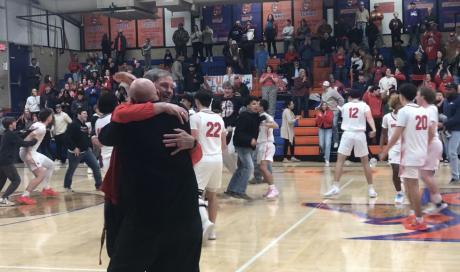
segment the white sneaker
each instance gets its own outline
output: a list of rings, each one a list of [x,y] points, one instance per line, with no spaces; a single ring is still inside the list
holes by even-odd
[[[325,196],[323,197],[331,197],[331,196],[339,194],[340,190],[340,188],[335,185],[332,185],[331,189],[323,195]]]
[[[212,231],[209,235],[208,240],[216,240],[217,238],[215,231]]]
[[[292,157],[291,160],[291,162],[300,162],[300,160],[295,157]]]
[[[399,205],[404,203],[404,193],[400,192],[402,193],[397,193],[395,197],[395,200],[394,201],[396,205]]]
[[[213,57],[210,57],[210,62],[213,62]]]
[[[336,149],[338,148],[338,143],[334,143],[334,147],[333,145],[334,149]]]
[[[442,202],[440,206],[434,205],[436,204],[431,203],[429,207],[424,210],[423,212],[427,214],[435,214],[439,213],[443,210],[447,208],[448,208],[448,204],[444,202]]]
[[[267,199],[272,200],[270,199],[275,199],[279,196],[279,192],[276,187],[275,188],[269,189],[269,190],[265,196]]]
[[[207,241],[210,236],[210,234],[214,232],[214,223],[208,220],[203,226],[203,241]]]
[[[88,175],[92,175],[93,173],[93,172],[91,168],[87,168],[87,173]]]
[[[325,163],[325,167],[329,167],[330,166],[330,162],[326,160]]]
[[[289,163],[291,161],[286,158],[281,162],[285,163]]]
[[[369,162],[371,168],[375,168],[377,165],[377,159],[375,158],[371,158]]]
[[[368,190],[368,194],[370,198],[374,198],[377,197],[378,194],[377,193],[373,187],[370,187]]]
[[[15,205],[15,203],[8,200],[9,199],[4,198],[0,198],[0,207],[10,207]]]

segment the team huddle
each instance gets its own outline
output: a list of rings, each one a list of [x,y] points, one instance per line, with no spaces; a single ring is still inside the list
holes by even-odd
[[[399,92],[391,95],[389,104],[393,111],[384,116],[382,124],[382,141],[387,138],[387,144],[383,149],[380,155],[380,159],[384,160],[387,156],[393,171],[393,181],[396,191],[395,203],[399,205],[403,203],[404,197],[401,186],[403,181],[411,209],[411,214],[403,223],[406,229],[423,231],[427,229],[427,225],[423,220],[420,191],[418,182],[419,178],[424,182],[430,193],[430,199],[433,205],[424,211],[428,213],[436,213],[448,207],[443,201],[434,177],[436,171],[442,158],[443,147],[438,135],[438,108],[434,105],[435,99],[435,94],[431,89],[423,87],[419,89],[413,84],[404,84],[399,88]],[[330,197],[340,192],[339,184],[345,158],[354,150],[355,156],[360,157],[363,165],[364,171],[368,184],[369,197],[374,198],[378,195],[373,186],[372,173],[368,161],[368,148],[365,134],[367,121],[372,130],[368,133],[370,138],[375,137],[376,128],[369,107],[363,102],[359,100],[359,94],[351,93],[351,100],[341,108],[343,120],[342,124],[343,134],[338,151],[338,157],[335,175],[335,182],[325,196]]]

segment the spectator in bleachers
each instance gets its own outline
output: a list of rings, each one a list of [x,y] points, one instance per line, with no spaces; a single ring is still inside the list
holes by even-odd
[[[265,48],[265,44],[261,42],[255,54],[255,67],[257,72],[257,76],[259,76],[263,73],[265,68],[267,65],[267,61],[269,58],[269,54]]]
[[[229,33],[228,38],[237,42],[239,45],[242,40],[243,33],[244,31],[240,21],[236,21]]]
[[[374,84],[377,85],[382,77],[384,77],[387,67],[383,65],[383,61],[379,59],[378,58],[375,65],[371,70],[373,81]]]
[[[459,47],[456,52],[456,56],[451,64],[452,70],[453,68],[453,73],[454,81],[456,84],[460,84],[460,47]]]
[[[201,60],[203,57],[203,35],[198,26],[199,25],[193,25],[192,31],[190,35],[190,39],[192,44],[193,51],[192,56],[193,61],[195,61],[195,59],[199,57]]]
[[[80,80],[80,74],[81,68],[80,64],[78,60],[78,55],[76,54],[71,54],[71,58],[69,63],[68,65],[68,69],[71,74],[74,81],[75,82],[79,82]]]
[[[306,38],[310,36],[311,32],[311,31],[305,18],[303,18],[300,22],[300,26],[297,28],[295,37],[296,45],[295,45],[297,50],[299,50],[303,45]]]
[[[419,86],[422,82],[424,80],[419,78],[423,78],[426,73],[426,63],[425,59],[421,50],[421,48],[419,48],[419,50],[415,52],[411,67],[412,75],[412,83],[417,86]]]
[[[41,85],[40,83],[39,91],[39,95],[40,95],[44,94],[46,87],[50,87],[52,90],[54,87],[54,82],[51,76],[49,75],[45,75],[44,80],[44,81]]]
[[[141,49],[141,53],[144,58],[145,66],[145,70],[150,70],[151,64],[151,55],[152,47],[150,38],[146,38],[143,45]],[[171,55],[170,60],[170,65],[172,62],[172,55],[170,54]],[[171,66],[167,66],[165,62],[166,67],[170,67]]]
[[[313,83],[313,61],[315,54],[313,47],[311,46],[311,42],[310,38],[306,38],[304,42],[299,51],[299,53],[301,61],[301,67],[305,69],[307,73],[310,77],[310,79]]]
[[[409,41],[408,45],[411,46],[418,46],[420,43],[420,27],[422,18],[420,17],[422,16],[421,12],[416,6],[415,2],[411,2],[410,7],[407,11],[407,17],[408,19],[406,23],[405,21],[407,31],[409,34]],[[414,43],[415,40],[415,45]]]
[[[304,68],[301,68],[300,63],[299,61],[294,61],[294,63],[292,64],[285,64],[287,65],[286,69],[287,69],[286,73],[286,77],[288,80],[288,89],[292,89],[293,85],[294,86],[294,79],[300,76],[300,71]],[[307,75],[307,79],[308,81],[308,77]]]
[[[434,79],[435,82],[438,86],[438,90],[443,93],[445,93],[446,88],[446,84],[447,85],[451,83],[454,83],[454,80],[448,68],[446,71],[441,77],[441,69],[438,69]]]
[[[57,103],[57,92],[49,86],[46,86],[45,88],[45,92],[41,95],[40,96],[40,109],[46,109],[44,108],[53,109],[54,111],[55,106]]]
[[[334,74],[329,74],[328,78],[329,84],[330,82],[330,87],[335,89],[336,90],[340,93],[341,92],[345,89],[345,85],[340,81],[335,79]]]
[[[242,69],[241,73],[246,74],[250,74],[252,71],[252,63],[254,62],[255,56],[255,44],[254,40],[248,40],[248,37],[246,33],[243,36],[242,41],[240,46],[241,50],[241,51],[240,55],[242,64]]]
[[[429,73],[433,73],[436,69],[436,63],[438,48],[435,44],[435,42],[433,38],[429,38],[428,42],[424,49],[426,55],[427,61],[427,72]]]
[[[176,83],[176,88],[175,92],[180,94],[183,93],[184,78],[182,65],[184,60],[184,56],[178,55],[171,68],[171,73],[173,81]]]
[[[200,90],[200,87],[203,82],[203,78],[197,70],[197,66],[194,64],[190,64],[188,67],[187,74],[184,76],[185,80],[185,90],[183,90],[187,93],[191,93],[193,94]]]
[[[363,32],[362,30],[358,29],[358,25],[354,25],[352,29],[348,32],[347,36],[349,41],[350,46],[358,46],[364,43],[366,44],[367,47],[367,38]]]
[[[285,103],[285,109],[283,110],[282,117],[281,134],[281,138],[284,139],[283,152],[283,158],[284,156],[283,162],[285,163],[290,161],[292,162],[296,162],[300,161],[294,156],[294,149],[295,141],[294,128],[295,124],[300,117],[296,117],[293,111],[294,107],[294,102],[288,99]],[[287,153],[289,149],[289,154]]]
[[[226,66],[231,66],[234,71],[238,73],[241,70],[242,66],[241,53],[237,43],[235,40],[231,40],[228,45],[225,46],[223,50],[223,54],[225,59]]]
[[[137,78],[142,78],[144,74],[144,68],[141,67],[141,63],[139,61],[135,61],[134,63],[134,67],[132,73]]]
[[[323,102],[319,107],[319,111],[316,117],[316,124],[319,129],[318,134],[319,132],[319,144],[321,152],[324,156],[325,166],[329,166],[330,158],[330,154],[332,135],[332,130],[333,124],[334,114],[328,107],[327,103]]]
[[[326,20],[324,19],[322,19],[322,21],[320,25],[318,26],[317,31],[317,36],[320,37],[320,38],[326,36],[323,34],[327,33],[329,37],[332,35],[332,26],[328,24]]]
[[[377,132],[376,133],[376,137],[372,139],[372,143],[375,144],[380,143],[380,139],[382,119],[384,114],[383,107],[383,99],[384,95],[379,88],[379,87],[374,86],[370,86],[366,92],[363,97],[363,102],[365,102],[371,109],[372,116],[374,119],[375,124]]]
[[[446,53],[446,59],[448,63],[453,63],[457,55],[457,53],[460,49],[460,35],[458,39],[454,32],[450,32],[452,33],[449,33],[449,36],[444,46],[444,50]]]
[[[227,66],[226,68],[226,72],[223,78],[223,82],[229,82],[232,86],[234,82],[234,79],[235,75],[232,67],[231,66]]]
[[[323,66],[328,66],[330,65],[331,57],[336,47],[336,43],[334,38],[332,37],[326,32],[327,33],[324,33],[320,41],[320,46],[321,52],[325,57],[326,58],[325,62]]]
[[[109,57],[111,58],[108,58],[106,63],[103,66],[103,70],[109,70],[111,75],[114,75],[117,71],[118,73],[118,65],[115,64],[113,60],[113,58]]]
[[[427,14],[424,18],[423,21],[425,29],[430,29],[433,25],[437,23],[437,21],[436,17],[433,12],[431,7],[428,7],[427,10]]]
[[[293,98],[295,105],[295,111],[296,115],[301,115],[305,118],[309,117],[308,116],[309,102],[309,90],[310,86],[309,81],[307,77],[305,69],[300,69],[298,75],[294,78],[293,89],[293,93],[292,91]]]
[[[76,115],[77,109],[80,108],[88,109],[88,105],[87,101],[85,97],[85,92],[81,89],[80,88],[77,92],[77,96],[76,99],[73,100],[71,107],[71,112],[73,119]]]
[[[386,96],[388,96],[390,92],[391,89],[395,89],[397,90],[398,85],[396,79],[392,73],[390,68],[387,68],[385,71],[385,76],[380,79],[378,85],[382,93]]]
[[[361,39],[358,43],[356,40],[354,42],[358,45],[360,45],[363,39],[367,37],[363,36],[367,34],[366,29],[369,21],[370,15],[369,10],[365,9],[365,4],[362,0],[359,5],[359,7],[355,14],[355,30],[359,30],[356,32],[361,32]],[[367,39],[364,40],[367,42]],[[367,45],[368,44],[364,45],[367,46]]]
[[[27,67],[26,74],[28,90],[36,89],[38,90],[39,88],[42,75],[36,58],[32,58],[31,61],[30,65]]]
[[[354,81],[352,86],[352,90],[357,91],[359,91],[362,97],[367,90],[369,85],[363,73],[360,73],[358,76],[358,81]]]
[[[280,80],[278,75],[273,71],[273,67],[271,66],[267,66],[265,71],[261,76],[259,82],[261,84],[262,92],[262,99],[267,100],[269,103],[269,108],[267,112],[272,116],[275,116],[276,109],[277,93],[278,90],[277,85],[279,80]]]
[[[334,112],[333,129],[333,138],[334,148],[337,148],[339,139],[338,138],[338,124],[340,112],[338,108],[338,106],[343,106],[345,102],[344,98],[339,94],[336,88],[332,88],[330,82],[328,81],[324,81],[322,85],[323,87],[323,92],[321,98],[321,102],[327,104],[329,109]]]
[[[235,75],[233,83],[233,87],[234,93],[238,93],[244,101],[248,98],[249,98],[250,93],[248,88],[246,84],[241,80],[243,80],[241,76],[239,75]]]
[[[24,110],[30,111],[29,112],[33,115],[38,115],[38,114],[40,111],[40,97],[38,94],[38,93],[37,89],[32,89],[31,94],[27,99],[26,101]]]
[[[403,28],[403,24],[401,20],[399,18],[399,13],[397,12],[393,12],[394,18],[390,21],[389,26],[391,32],[392,46],[394,46],[397,41],[399,42],[403,41],[401,39],[401,32]]]
[[[104,62],[102,63],[104,63],[109,59],[107,58],[111,58],[111,56],[112,46],[113,42],[109,40],[107,33],[104,33],[102,38],[101,45],[102,55]]]
[[[114,84],[113,77],[111,75],[109,70],[105,70],[105,74],[103,79],[102,82],[102,88],[109,91],[113,91]]]
[[[97,76],[97,75],[99,72],[99,68],[92,59],[88,59],[88,63],[84,70],[84,72],[86,76],[86,78],[88,78],[96,80]],[[96,78],[92,75],[95,73],[96,73]]]
[[[213,53],[214,35],[213,30],[209,27],[211,26],[206,26],[202,33],[203,33],[203,42],[205,49],[206,58],[205,62],[213,62]]]
[[[268,52],[270,56],[275,57],[277,56],[277,54],[276,39],[278,31],[278,27],[275,21],[273,14],[269,14],[267,18],[266,24],[265,26],[264,33],[263,33],[268,46]],[[272,46],[273,48],[273,54],[272,51]]]
[[[65,88],[61,90],[60,94],[58,95],[58,99],[57,103],[61,106],[62,111],[68,114],[69,115],[71,115],[71,110],[70,110],[73,100],[73,99],[70,94],[70,90],[67,90],[66,87]]]
[[[392,46],[391,51],[391,56],[393,59],[394,60],[398,58],[399,58],[404,61],[408,60],[407,59],[406,51],[405,50],[402,46],[402,42],[400,41],[395,41],[395,44]]]
[[[343,17],[339,17],[338,20],[334,20],[334,36],[337,40],[337,47],[341,46],[342,47],[348,50],[349,46],[348,34],[350,30],[349,25],[345,22]]]
[[[352,76],[353,82],[358,80],[358,76],[362,71],[363,73],[363,67],[364,63],[362,58],[361,57],[358,52],[354,51],[352,54],[351,60],[351,64],[350,71],[352,72]]]
[[[374,25],[376,30],[377,30],[376,35],[376,42],[375,46],[376,48],[380,48],[384,45],[383,41],[382,30],[382,22],[384,18],[384,14],[380,11],[380,4],[375,2],[374,6],[374,10],[370,13],[370,17],[369,22]],[[370,49],[374,48],[370,46],[370,43],[369,45]]]
[[[89,114],[90,113],[89,115],[92,115],[94,106],[96,106],[101,92],[99,88],[96,87],[94,82],[93,80],[89,80],[88,83],[88,87],[85,91],[85,95],[88,102],[88,106],[87,110]]]
[[[341,46],[339,46],[335,54],[333,54],[334,74],[336,79],[343,82],[346,80],[347,71],[345,65],[346,57],[344,48]]]
[[[286,53],[285,54],[284,59],[288,64],[293,65],[294,62],[300,59],[295,49],[294,44],[293,46],[292,44],[288,46],[288,49]]]
[[[448,65],[447,65],[448,63],[445,58],[443,52],[438,50],[436,54],[435,66],[435,70],[440,69],[446,69]]]
[[[179,55],[184,56],[185,59],[187,59],[187,44],[190,39],[190,35],[189,34],[184,28],[184,27],[183,23],[179,23],[178,28],[174,33],[172,38],[175,45],[176,55]]]
[[[174,59],[170,50],[166,48],[165,53],[163,58],[163,62],[165,69],[170,69],[174,61]],[[146,67],[146,71],[151,69]]]
[[[432,78],[430,73],[427,73],[424,82],[423,80],[422,86],[429,88],[434,91],[438,90],[437,89],[437,86],[435,82],[432,81]]]
[[[283,29],[282,31],[284,46],[284,52],[287,53],[290,48],[290,44],[294,46],[294,25],[293,27],[292,22],[289,18],[287,21],[286,19],[286,25]]]
[[[116,56],[117,64],[120,65],[125,61],[125,57],[127,46],[127,44],[126,37],[124,36],[122,31],[120,31],[119,30],[118,35],[115,39],[114,45],[114,49],[116,53]]]

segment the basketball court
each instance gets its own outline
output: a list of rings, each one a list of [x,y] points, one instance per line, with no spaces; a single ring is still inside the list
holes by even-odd
[[[320,197],[332,182],[333,168],[323,168],[321,164],[309,163],[287,164],[276,163],[274,168],[275,182],[282,194],[277,201],[267,201],[261,198],[267,185],[249,185],[248,194],[257,198],[253,202],[231,199],[221,199],[217,227],[217,240],[207,242],[202,251],[201,272],[224,271],[275,271],[279,272],[304,271],[457,271],[460,266],[459,252],[460,248],[460,187],[448,186],[449,168],[442,165],[437,177],[441,186],[444,199],[450,206],[442,215],[427,217],[431,229],[427,232],[407,232],[399,221],[408,213],[408,205],[395,207],[390,168],[383,164],[374,169],[375,187],[379,195],[374,201],[367,198],[367,187],[359,164],[353,164],[345,168],[341,194],[337,198],[327,200]],[[0,209],[0,271],[106,271],[108,260],[104,247],[102,258],[103,265],[97,265],[103,221],[103,195],[93,190],[93,179],[87,175],[86,168],[78,168],[74,181],[76,193],[70,194],[62,192],[58,199],[40,199],[37,206],[18,206]],[[62,182],[65,169],[58,169],[53,177],[53,185],[58,189]],[[26,183],[31,178],[30,173],[20,168],[20,172]],[[227,183],[230,176],[226,173],[223,180]]]

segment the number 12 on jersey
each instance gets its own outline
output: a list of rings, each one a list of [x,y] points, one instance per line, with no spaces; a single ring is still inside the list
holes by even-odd
[[[357,108],[349,108],[349,118],[358,118],[357,114],[358,114],[359,109]]]

